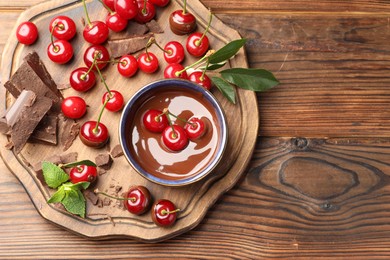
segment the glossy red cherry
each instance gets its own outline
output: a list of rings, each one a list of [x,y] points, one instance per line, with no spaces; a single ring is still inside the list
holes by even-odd
[[[103,3],[109,8],[113,11],[115,11],[115,0],[103,0]]]
[[[207,51],[209,48],[209,40],[207,36],[199,32],[195,32],[190,35],[187,39],[186,46],[186,48],[188,52],[189,53],[195,57],[199,57],[204,55]]]
[[[138,5],[136,1],[137,0],[116,0],[115,3],[115,11],[123,18],[129,20],[135,18],[138,12]]]
[[[125,77],[132,77],[137,72],[138,68],[138,63],[135,57],[131,55],[125,55],[121,57],[117,65],[117,68],[120,74]]]
[[[114,112],[116,112],[122,109],[124,105],[124,100],[123,96],[119,91],[111,90],[111,94],[108,92],[104,93],[103,97],[102,98],[102,104],[104,104],[105,103],[107,99],[109,99],[105,107],[108,110]]]
[[[97,169],[95,166],[79,165],[75,167],[74,167],[70,170],[69,175],[70,181],[74,184],[81,182],[91,182],[91,183],[96,181],[98,175],[97,173]]]
[[[66,16],[61,15],[56,17],[52,19],[49,25],[49,30],[53,35],[55,37],[58,39],[69,41],[71,39],[76,35],[76,25],[74,21],[70,18]]]
[[[183,71],[184,69],[183,65],[176,63],[170,63],[172,64],[168,64],[164,71],[164,78],[177,78],[188,79],[188,75],[187,75],[186,71]]]
[[[124,30],[127,26],[129,21],[123,18],[117,13],[109,13],[106,18],[106,24],[108,27],[110,29],[115,32],[119,32]]]
[[[70,77],[70,83],[71,87],[77,91],[84,92],[88,91],[90,89],[95,85],[96,81],[96,77],[93,71],[85,67],[81,67],[72,71]]]
[[[189,80],[198,84],[205,88],[205,89],[210,90],[212,86],[212,83],[209,77],[201,71],[193,71],[188,77]]]
[[[184,128],[189,139],[193,141],[198,139],[200,138],[205,134],[206,130],[206,126],[204,122],[200,119],[196,117],[192,117],[191,120],[190,118],[184,127]]]
[[[157,6],[162,7],[163,7],[169,4],[170,0],[149,0],[149,2]]]
[[[70,96],[65,98],[64,98],[61,104],[61,109],[63,113],[66,117],[74,119],[78,119],[82,117],[86,112],[87,111],[87,107],[86,103],[83,98],[76,96]]]
[[[173,125],[165,128],[162,134],[162,140],[166,147],[172,151],[180,151],[184,149],[188,145],[189,141],[189,140],[185,131],[184,128],[178,125]]]
[[[167,43],[164,48],[164,59],[165,59],[167,63],[180,63],[184,60],[185,56],[184,48],[182,44],[176,41],[171,41]]]
[[[68,42],[63,40],[57,40],[48,45],[47,51],[48,57],[54,62],[59,64],[63,64],[68,62],[73,56],[73,49],[72,45]]]
[[[172,32],[178,35],[184,35],[190,33],[194,31],[196,27],[196,20],[195,16],[188,12],[183,12],[183,10],[176,10],[170,15],[169,20],[169,24]]]
[[[150,21],[155,17],[156,11],[154,5],[146,0],[138,0],[137,2],[138,6],[138,10],[137,14],[135,18],[135,21],[142,24]]]
[[[123,202],[127,210],[131,213],[136,215],[140,215],[144,213],[150,208],[151,202],[151,195],[149,191],[146,187],[142,186],[136,186],[130,188],[125,197],[127,199]]]
[[[93,45],[89,47],[85,50],[84,57],[84,63],[85,63],[87,67],[91,67],[94,61],[95,55],[97,55],[96,58],[98,68],[101,70],[106,67],[108,63],[110,60],[110,56],[108,51],[105,46],[99,45]],[[97,69],[94,66],[93,69]]]
[[[30,45],[34,43],[37,40],[38,36],[38,30],[35,24],[31,22],[27,21],[26,22],[22,22],[17,28],[16,32],[16,36],[18,40],[21,44]]]
[[[107,26],[104,22],[98,21],[94,21],[89,24],[87,24],[84,29],[83,32],[83,36],[86,41],[92,44],[100,44],[104,43],[107,39],[109,34],[109,30]]]
[[[79,133],[80,140],[86,145],[90,147],[96,148],[100,148],[102,147],[108,142],[109,138],[109,133],[107,128],[103,123],[99,123],[96,121],[86,121],[81,127]]]
[[[155,224],[159,226],[164,227],[172,226],[175,222],[177,218],[177,213],[181,210],[176,208],[176,207],[172,202],[168,200],[163,199],[155,202],[152,207],[151,214],[152,219]]]
[[[155,72],[159,67],[159,65],[158,58],[152,53],[150,52],[146,53],[147,52],[143,53],[138,57],[138,66],[143,72],[148,73],[150,74]]]
[[[143,124],[147,130],[148,130],[155,133],[162,133],[167,126],[169,125],[167,117],[162,111],[153,109],[149,109],[151,110],[146,111],[142,118],[143,122]]]

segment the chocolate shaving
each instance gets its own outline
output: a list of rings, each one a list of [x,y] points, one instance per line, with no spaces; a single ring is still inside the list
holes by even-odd
[[[62,117],[60,119],[60,127],[62,131],[60,137],[60,142],[63,148],[63,152],[69,149],[78,135],[80,129],[80,125],[76,121]]]

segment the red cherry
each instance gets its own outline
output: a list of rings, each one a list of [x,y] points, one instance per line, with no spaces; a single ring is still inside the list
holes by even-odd
[[[100,45],[93,45],[89,47],[85,50],[84,57],[84,63],[85,63],[87,67],[91,67],[93,64],[93,60],[94,62],[95,55],[97,55],[97,59],[95,60],[99,63],[96,64],[100,70],[107,66],[107,65],[110,60],[110,58],[108,50],[104,46]],[[97,69],[94,66],[93,69]]]
[[[124,100],[123,96],[120,92],[113,90],[111,90],[111,97],[109,92],[104,93],[103,97],[102,98],[102,104],[104,104],[107,99],[109,99],[105,107],[108,110],[114,112],[116,112],[122,109],[124,104]]]
[[[155,8],[153,4],[145,0],[138,0],[137,2],[138,6],[138,10],[137,15],[135,18],[135,21],[142,24],[151,21],[155,16],[156,12]]]
[[[95,85],[96,81],[96,77],[93,71],[85,67],[81,67],[72,71],[70,77],[70,83],[71,87],[77,91],[84,92],[88,91],[90,89]]]
[[[169,24],[172,32],[178,35],[182,35],[190,33],[195,30],[196,26],[196,20],[195,16],[188,12],[183,12],[183,10],[176,10],[170,15],[169,20]]]
[[[165,59],[167,63],[180,63],[184,60],[185,56],[184,48],[181,43],[180,43],[176,41],[171,41],[167,43],[164,48],[164,59]]]
[[[54,18],[50,21],[49,27],[49,31],[52,32],[53,36],[59,39],[68,41],[73,38],[76,34],[76,26],[73,20],[70,18],[66,16],[58,16]]]
[[[212,83],[209,77],[205,74],[203,76],[203,72],[201,71],[195,71],[191,73],[188,78],[189,78],[189,80],[198,84],[205,88],[205,89],[210,90],[212,86]]]
[[[31,22],[27,21],[20,24],[17,28],[16,32],[16,36],[18,40],[21,44],[30,45],[34,43],[37,40],[38,36],[38,30],[35,24]]]
[[[186,48],[188,52],[189,53],[195,57],[199,57],[204,55],[207,51],[209,48],[209,40],[207,36],[199,32],[195,32],[190,35],[187,40],[186,44]],[[202,38],[203,35],[203,40]]]
[[[148,130],[155,133],[162,133],[167,126],[169,125],[167,117],[162,111],[153,109],[149,109],[151,110],[146,111],[142,118],[143,118],[143,124],[147,130]]]
[[[108,27],[110,29],[115,32],[119,32],[124,30],[127,26],[129,21],[123,18],[117,13],[109,13],[106,18],[106,24]]]
[[[47,51],[48,57],[54,62],[59,64],[63,64],[68,62],[73,56],[73,49],[72,45],[68,42],[63,40],[57,40],[52,43],[48,45]]]
[[[204,122],[200,119],[196,117],[192,117],[191,120],[190,118],[184,127],[184,128],[189,139],[193,141],[200,138],[205,134],[206,130],[206,126]]]
[[[182,150],[188,145],[189,141],[185,131],[181,126],[177,125],[173,125],[165,128],[162,134],[162,138],[163,142],[167,148],[173,151],[180,151]]]
[[[158,58],[152,53],[150,52],[146,53],[147,52],[143,53],[138,57],[138,65],[141,70],[146,73],[150,73],[149,74],[153,73],[158,69],[159,65]]]
[[[81,182],[91,182],[91,183],[96,181],[98,175],[97,172],[97,168],[93,166],[81,165],[77,165],[79,166],[74,167],[70,170],[69,177],[71,182],[75,184]]]
[[[109,34],[109,30],[107,26],[104,22],[98,21],[94,21],[86,25],[83,31],[83,36],[86,41],[92,44],[100,44],[104,43],[107,39]]]
[[[109,8],[113,11],[115,11],[115,0],[103,0],[103,3]]]
[[[117,68],[120,74],[125,77],[132,77],[137,72],[138,68],[138,63],[135,57],[131,55],[125,55],[121,57],[117,65]]]
[[[100,148],[102,147],[108,142],[109,138],[109,133],[107,128],[103,123],[99,123],[96,121],[86,121],[81,127],[79,133],[80,140],[86,145],[90,147],[96,148]],[[97,129],[96,127],[97,124]]]
[[[187,75],[186,71],[183,71],[184,69],[183,65],[176,63],[171,63],[173,64],[168,64],[164,71],[164,78],[177,78],[188,79],[188,75]],[[177,73],[182,72],[179,74]]]
[[[149,191],[146,187],[142,186],[136,186],[130,188],[125,197],[127,200],[123,201],[125,206],[129,212],[136,215],[140,215],[146,212],[149,208],[151,204],[151,195]]]
[[[159,226],[165,227],[170,226],[174,224],[177,218],[177,212],[180,211],[171,201],[163,199],[164,200],[159,200],[153,204],[151,214],[152,219],[155,224]]]
[[[86,102],[81,97],[75,96],[70,96],[63,99],[63,100],[61,104],[61,109],[64,115],[69,118],[76,119],[80,118],[86,113],[87,107]]]
[[[155,5],[161,7],[165,7],[163,6],[169,5],[167,4],[171,1],[169,0],[150,0],[148,1]]]
[[[123,18],[129,20],[135,18],[138,12],[138,5],[136,1],[134,0],[116,0],[115,3],[115,11]]]

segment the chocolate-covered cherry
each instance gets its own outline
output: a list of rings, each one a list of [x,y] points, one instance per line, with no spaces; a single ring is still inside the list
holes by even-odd
[[[196,140],[200,138],[205,134],[206,130],[206,124],[200,119],[196,117],[191,117],[185,125],[184,128],[186,132],[188,138],[192,141]]]
[[[110,90],[109,92],[105,92],[102,98],[102,101],[103,105],[106,101],[107,103],[105,107],[108,110],[114,112],[116,112],[122,109],[124,105],[124,99],[122,94],[118,91],[114,90]]]
[[[87,110],[87,106],[86,103],[83,98],[76,96],[71,96],[64,98],[61,104],[61,109],[64,115],[69,118],[76,119],[80,118],[85,114]]]
[[[164,144],[169,150],[174,151],[180,151],[187,147],[189,140],[185,131],[184,128],[178,125],[172,125],[165,128],[162,134],[162,139]]]
[[[97,172],[97,168],[94,166],[83,165],[79,165],[72,168],[69,173],[69,177],[71,182],[75,184],[81,182],[91,182],[91,183],[96,181],[98,175]]]
[[[116,0],[115,3],[115,11],[123,18],[129,20],[135,18],[138,12],[138,5],[136,1],[134,0]]]
[[[184,60],[185,56],[184,48],[182,44],[176,41],[171,41],[167,43],[164,48],[164,59],[165,59],[167,63],[180,63]]]
[[[182,35],[190,33],[195,30],[196,26],[196,19],[194,15],[186,11],[186,0],[184,0],[184,5],[182,10],[177,10],[171,13],[170,17],[169,18],[169,24],[172,32],[178,35]]]
[[[27,21],[26,22],[22,22],[17,28],[16,32],[16,36],[18,40],[21,44],[29,45],[34,44],[38,37],[38,30],[35,24],[31,22]]]
[[[138,63],[136,59],[133,55],[123,55],[119,60],[118,65],[117,63],[117,68],[120,74],[125,77],[132,77],[138,70]]]
[[[47,51],[48,57],[54,62],[60,64],[64,64],[68,62],[73,56],[73,49],[72,45],[68,42],[63,40],[55,40],[57,41],[52,41],[52,43],[48,45]]]
[[[198,84],[205,88],[205,89],[210,90],[212,86],[212,83],[210,79],[206,74],[201,71],[193,71],[188,77],[189,80]]]
[[[170,201],[165,199],[162,199],[155,202],[152,207],[151,214],[152,219],[155,224],[159,226],[164,227],[172,226],[175,222],[177,218],[177,214],[180,210],[181,209],[177,209],[175,205]]]
[[[135,186],[130,188],[125,197],[124,204],[127,210],[131,213],[136,215],[140,215],[146,212],[150,207],[152,199],[149,191],[146,187],[142,186]]]
[[[76,35],[76,26],[74,21],[70,18],[66,16],[60,15],[61,16],[54,17],[51,21],[49,25],[49,30],[53,35],[55,37],[58,39],[69,41],[71,39]]]
[[[80,140],[86,145],[90,147],[96,148],[100,148],[102,147],[108,142],[109,138],[109,133],[107,128],[104,124],[97,121],[87,121],[82,125],[80,129],[79,136]]]
[[[177,78],[188,79],[188,76],[184,68],[181,64],[175,63],[170,63],[172,64],[168,64],[164,71],[164,78]]]
[[[155,16],[156,12],[155,8],[153,4],[146,0],[138,0],[137,2],[138,6],[138,10],[137,14],[135,18],[135,21],[142,24],[146,23],[152,20]]]
[[[142,118],[143,125],[144,125],[146,129],[152,132],[157,133],[162,133],[164,130],[169,124],[166,114],[159,110],[154,109],[150,109],[145,112]]]
[[[90,68],[94,63],[96,60],[95,64],[100,70],[106,67],[110,60],[110,56],[108,50],[102,45],[92,45],[86,49],[84,55],[83,59],[86,66]],[[93,66],[92,69],[96,70],[95,66]]]
[[[87,23],[83,31],[83,36],[86,41],[92,44],[100,44],[104,43],[107,39],[109,34],[109,30],[107,26],[104,22],[99,21],[95,21],[91,22],[86,5],[85,0],[82,0],[83,4],[84,10],[86,17]]]
[[[84,67],[80,67],[72,71],[70,75],[70,83],[71,87],[77,91],[84,92],[88,91],[90,89],[95,85],[96,81],[96,77],[93,71],[89,68]]]
[[[163,7],[169,4],[170,0],[150,0],[148,1],[155,5],[161,7]]]
[[[142,53],[138,58],[138,67],[144,72],[150,74],[155,72],[159,68],[159,64],[158,59],[153,53],[149,52],[144,52],[146,53]]]

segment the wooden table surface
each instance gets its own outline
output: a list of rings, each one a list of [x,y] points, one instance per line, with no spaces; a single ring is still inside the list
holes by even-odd
[[[285,258],[386,258],[390,257],[390,108],[390,2],[374,0],[353,1],[349,0],[271,0],[202,0],[203,4],[208,7],[228,25],[239,31],[242,36],[249,39],[246,49],[250,67],[270,69],[281,81],[281,85],[266,93],[259,94],[260,128],[256,149],[243,179],[220,199],[196,228],[180,236],[158,244],[146,244],[127,239],[92,241],[72,234],[47,222],[37,213],[21,183],[0,163],[0,258],[8,259],[53,258],[97,259],[141,257],[152,258],[198,258],[211,259],[234,258],[238,259]],[[0,0],[0,55],[19,14],[28,7],[43,0]]]

